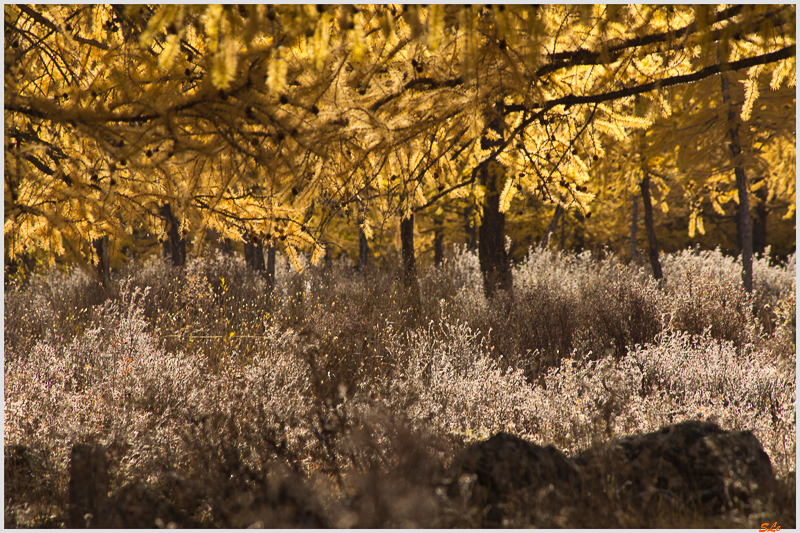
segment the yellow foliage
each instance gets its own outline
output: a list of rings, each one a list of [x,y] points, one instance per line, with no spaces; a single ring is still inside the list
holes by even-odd
[[[238,5],[126,7],[124,17],[145,28],[138,37],[110,5],[6,6],[8,35],[30,35],[25,53],[6,39],[6,230],[12,254],[21,252],[24,240],[53,254],[97,234],[126,232],[132,221],[155,233],[163,228],[157,205],[181,205],[179,215],[184,232],[214,229],[226,237],[284,228],[294,247],[321,253],[311,236],[358,199],[365,210],[358,223],[371,240],[386,216],[431,205],[437,213],[444,204],[482,206],[486,191],[475,183],[476,171],[503,140],[494,179],[502,177],[501,210],[556,191],[585,211],[611,194],[634,191],[643,167],[651,166],[661,193],[654,203],[687,214],[667,188],[703,190],[718,214],[732,189],[717,78],[635,93],[638,85],[692,74],[719,62],[709,32],[729,27],[741,28],[741,38],[725,39],[726,61],[758,57],[794,44],[794,6],[769,6],[776,36],[767,40],[749,21],[765,16],[767,8],[666,6],[466,6],[442,4],[426,6],[330,6],[321,11],[310,5],[242,6]],[[785,116],[794,112],[761,109],[787,103],[786,86],[795,86],[795,58],[790,57],[731,75],[743,103],[741,118],[763,135],[742,131],[749,173],[778,168],[764,180],[771,199],[794,211],[793,132]],[[486,127],[500,98],[506,108],[502,133]],[[759,100],[759,78],[768,75],[774,94]],[[703,217],[696,215],[689,226],[703,234]],[[685,27],[681,41],[663,37]]]

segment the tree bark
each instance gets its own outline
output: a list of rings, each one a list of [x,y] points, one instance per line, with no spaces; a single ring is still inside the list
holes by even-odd
[[[234,252],[232,243],[231,239],[227,238],[224,238],[221,243],[221,247],[222,251],[225,255],[232,256]]]
[[[368,262],[369,248],[366,236],[362,229],[359,227],[359,252],[358,271],[364,272],[368,266]]]
[[[500,194],[502,190],[504,174],[502,166],[494,160],[491,160],[479,170],[479,179],[485,190],[485,201],[483,209],[483,215],[479,231],[479,239],[478,248],[480,265],[484,282],[484,292],[487,298],[492,298],[500,289],[512,295],[513,284],[512,276],[507,253],[505,249],[505,236],[504,232],[505,216],[499,209]],[[489,128],[499,136],[499,140],[492,141],[486,137],[481,137],[481,149],[491,149],[501,145],[504,132],[503,109],[503,104],[500,100],[495,106],[496,115],[489,121]]]
[[[245,259],[248,266],[257,272],[265,272],[264,251],[263,245],[259,239],[250,236],[247,237],[244,245]]]
[[[401,242],[403,266],[404,281],[405,287],[410,288],[416,281],[416,270],[414,244],[414,215],[412,214],[407,218],[401,220],[400,229]]]
[[[467,235],[466,244],[468,250],[473,251],[477,249],[477,235],[475,226],[471,222],[472,216],[472,212],[473,208],[471,206],[467,206],[464,211],[464,216],[465,220],[464,224],[464,228]]]
[[[94,239],[93,244],[94,252],[97,258],[96,270],[98,278],[100,284],[106,292],[110,289],[110,284],[109,237],[106,235],[100,238]]]
[[[721,74],[722,98],[727,107],[728,115],[728,132],[731,141],[729,146],[734,166],[739,203],[739,212],[738,223],[743,270],[742,276],[744,287],[748,293],[752,292],[753,277],[752,266],[753,244],[746,176],[743,165],[741,145],[739,135],[736,113],[731,103],[728,81],[726,74]]]
[[[369,248],[367,238],[361,226],[366,216],[366,210],[363,204],[359,203],[358,210],[359,238],[359,251],[358,270],[364,273],[368,265]]]
[[[270,244],[267,248],[267,255],[265,263],[264,245],[262,241],[253,237],[247,237],[244,246],[244,251],[246,264],[255,271],[263,275],[267,284],[267,292],[272,292],[275,284],[275,264],[276,248],[274,244]]]
[[[324,264],[324,269],[329,272],[332,268],[332,260],[333,260],[331,252],[331,247],[329,243],[326,243],[325,247]]]
[[[650,176],[645,169],[643,178],[640,185],[643,201],[645,221],[645,226],[649,244],[649,258],[655,280],[661,280],[663,277],[662,269],[660,264],[658,246],[656,235],[653,223],[653,212],[650,194]]]
[[[8,255],[6,252],[6,259],[4,271],[4,285],[6,289],[12,277],[16,275],[19,270],[19,261],[15,258],[8,261]]]
[[[275,270],[276,248],[274,244],[273,244],[268,247],[267,252],[266,273],[267,289],[271,293],[275,286]]]
[[[553,216],[545,233],[540,242],[539,247],[541,249],[546,249],[548,245],[550,235],[555,231],[558,225],[559,220],[564,212],[563,206],[561,204],[557,204]]]
[[[636,242],[636,237],[638,221],[638,208],[637,195],[633,194],[632,197],[632,217],[631,226],[630,241],[631,261],[635,263],[637,259]]]
[[[403,268],[403,279],[404,287],[409,295],[412,297],[412,303],[415,307],[419,300],[419,286],[417,276],[414,245],[414,216],[412,213],[409,218],[401,220],[401,224],[400,228]]]
[[[253,246],[248,237],[246,235],[244,243],[243,248],[245,263],[248,267],[252,267],[253,257],[254,251]]]
[[[583,252],[585,248],[585,239],[584,230],[585,218],[581,212],[577,211],[575,214],[576,221],[575,232],[575,236],[574,253],[579,254]]]
[[[165,204],[161,209],[162,216],[166,219],[168,227],[169,245],[169,250],[171,257],[172,265],[180,267],[184,266],[186,261],[186,254],[185,239],[180,233],[179,223],[173,213],[169,204]]]
[[[434,262],[435,266],[439,267],[442,265],[444,257],[444,236],[443,221],[438,218],[434,218]]]
[[[768,191],[765,184],[755,191],[757,202],[755,208],[755,216],[753,219],[753,253],[763,255],[766,249],[767,241],[767,222],[768,210],[767,205]]]

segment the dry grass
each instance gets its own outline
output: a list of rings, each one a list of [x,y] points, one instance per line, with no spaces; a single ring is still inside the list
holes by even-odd
[[[451,500],[436,488],[443,470],[463,446],[502,431],[573,455],[601,442],[691,419],[711,420],[728,430],[751,430],[763,445],[779,478],[795,471],[796,392],[794,255],[783,267],[757,262],[753,297],[742,290],[736,263],[717,252],[689,251],[664,258],[665,284],[659,289],[644,270],[607,259],[533,251],[515,271],[515,298],[492,302],[483,300],[476,256],[460,249],[441,267],[422,274],[420,301],[406,294],[396,272],[375,270],[365,276],[338,262],[330,269],[293,273],[280,259],[274,293],[237,258],[218,255],[193,262],[182,272],[156,261],[125,266],[105,303],[92,281],[79,273],[48,273],[5,291],[5,434],[6,456],[6,525],[58,526],[66,514],[68,456],[72,443],[97,443],[109,454],[112,492],[133,500],[150,491],[165,515],[180,525],[219,527],[275,526],[392,527],[445,527],[462,524]],[[597,508],[599,524],[615,525],[613,512]],[[521,510],[508,508],[509,518]]]

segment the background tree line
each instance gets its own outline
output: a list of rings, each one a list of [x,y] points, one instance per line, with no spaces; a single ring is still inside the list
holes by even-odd
[[[161,242],[176,267],[185,264],[187,243],[197,255],[207,246],[240,243],[251,266],[271,272],[277,247],[297,266],[300,251],[310,253],[312,264],[344,252],[358,257],[359,269],[398,248],[406,286],[415,290],[417,256],[442,260],[444,242],[463,242],[478,249],[486,296],[512,289],[510,262],[532,246],[588,247],[605,244],[615,251],[647,249],[655,277],[660,277],[659,251],[696,242],[742,254],[744,287],[752,289],[752,254],[772,245],[773,254],[788,254],[794,249],[795,173],[795,6],[778,6],[374,6],[213,6],[5,5],[5,243],[7,268],[20,258],[40,254],[93,264],[106,285],[111,262]]]

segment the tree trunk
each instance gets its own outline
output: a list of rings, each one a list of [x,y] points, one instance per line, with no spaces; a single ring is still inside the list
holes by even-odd
[[[413,288],[417,283],[417,277],[414,244],[414,216],[412,213],[409,218],[401,220],[400,229],[403,267],[404,284],[407,289]]]
[[[731,104],[727,75],[721,73],[722,99],[727,106],[728,114],[728,131],[731,141],[729,147],[732,155],[739,201],[739,213],[738,222],[743,269],[742,279],[745,289],[748,293],[752,292],[753,277],[752,266],[753,244],[746,176],[743,166],[741,147],[735,110]]]
[[[246,238],[244,246],[245,255],[245,259],[248,266],[257,272],[265,272],[264,252],[263,245],[258,239],[251,236]]]
[[[368,265],[368,260],[369,248],[366,236],[362,229],[359,227],[359,252],[358,269],[360,272],[364,272]]]
[[[644,170],[644,175],[640,185],[643,201],[645,220],[645,226],[649,244],[649,258],[655,280],[661,280],[663,276],[659,258],[658,245],[653,223],[653,212],[650,194],[650,178],[648,173]]]
[[[577,211],[575,214],[576,221],[575,232],[575,236],[574,253],[579,254],[583,252],[585,248],[585,239],[584,230],[585,218],[581,212]]]
[[[243,248],[245,263],[248,267],[251,267],[253,260],[254,248],[252,244],[246,235],[244,243]]]
[[[358,208],[359,239],[359,253],[358,270],[364,273],[368,265],[369,248],[367,238],[361,226],[365,219],[366,215],[366,207],[361,203],[359,203]]]
[[[4,270],[4,285],[6,289],[11,279],[16,275],[19,270],[19,261],[15,258],[8,261],[8,255],[6,252],[6,262]]]
[[[221,244],[221,249],[224,254],[228,256],[232,256],[234,252],[233,245],[231,239],[227,238],[223,238]]]
[[[324,269],[329,272],[332,268],[332,260],[333,260],[331,252],[331,247],[329,243],[326,243],[325,247],[324,264]]]
[[[545,233],[540,242],[539,247],[541,250],[547,249],[548,244],[550,235],[555,231],[558,225],[559,220],[564,212],[563,206],[561,204],[557,204],[553,216],[549,225]]]
[[[96,269],[98,280],[100,284],[106,292],[109,290],[110,285],[109,244],[109,237],[106,235],[100,238],[94,239],[93,244],[94,252],[97,258]]]
[[[403,267],[403,281],[407,296],[411,297],[409,303],[412,309],[417,309],[420,301],[420,291],[417,276],[414,245],[414,216],[412,213],[409,218],[401,220],[401,225],[400,229]]]
[[[760,188],[755,191],[757,202],[755,208],[755,216],[753,220],[753,253],[763,255],[766,249],[767,241],[766,235],[768,210],[767,205],[768,191],[765,183]]]
[[[273,244],[268,247],[267,251],[266,274],[267,288],[270,293],[273,290],[275,285],[275,270],[276,248],[274,244]]]
[[[466,244],[468,250],[473,251],[477,249],[477,235],[475,226],[471,223],[472,216],[472,212],[473,208],[471,206],[467,206],[464,211],[465,222],[464,223],[464,228],[467,235]]]
[[[637,259],[636,242],[636,237],[638,221],[638,208],[637,195],[633,194],[632,197],[632,219],[631,226],[630,241],[631,261],[635,263]]]
[[[434,221],[434,262],[435,266],[439,267],[442,265],[444,257],[444,238],[443,221],[437,217]]]
[[[494,160],[491,160],[479,170],[479,178],[486,191],[483,215],[479,231],[479,239],[478,248],[480,265],[484,282],[484,292],[487,298],[492,298],[500,289],[512,295],[513,281],[507,253],[505,249],[505,236],[504,232],[505,216],[499,209],[500,194],[502,190],[504,174],[502,166]],[[491,149],[501,145],[504,132],[504,122],[502,117],[503,105],[501,100],[495,107],[497,115],[490,120],[489,126],[501,139],[493,141],[485,137],[481,138],[481,149]]]
[[[162,216],[166,219],[168,227],[169,243],[169,249],[171,257],[172,265],[180,267],[184,266],[186,261],[186,254],[185,239],[180,233],[179,222],[175,217],[171,209],[170,204],[165,204],[161,209]]]

